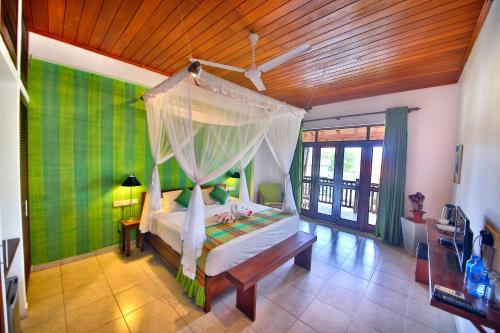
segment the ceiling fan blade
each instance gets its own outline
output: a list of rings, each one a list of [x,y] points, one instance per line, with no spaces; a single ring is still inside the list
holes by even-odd
[[[258,65],[258,69],[264,72],[268,71],[294,58],[304,53],[310,49],[312,47],[308,44],[304,44],[269,61],[259,66]]]
[[[257,89],[258,91],[262,91],[266,90],[266,89],[260,77],[261,76],[255,76],[249,77],[247,76],[251,81]]]
[[[195,58],[189,58],[190,62],[194,62],[197,61],[204,65],[210,66],[238,72],[245,72],[245,69],[239,67],[222,64],[217,63],[209,61],[197,59]]]

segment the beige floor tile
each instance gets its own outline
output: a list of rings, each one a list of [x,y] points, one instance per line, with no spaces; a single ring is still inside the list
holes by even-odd
[[[410,282],[406,279],[402,279],[395,276],[389,273],[384,272],[376,270],[373,275],[371,282],[393,291],[397,292],[407,297]]]
[[[293,260],[289,260],[288,262],[279,267],[274,271],[273,270],[272,275],[281,279],[287,279],[292,276],[298,271],[302,269],[300,266],[294,265]]]
[[[191,330],[186,328],[187,324],[172,307],[165,301],[156,300],[132,312],[125,316],[125,319],[129,328],[132,333],[168,332],[175,332],[184,329]]]
[[[96,329],[91,331],[93,333],[129,333],[129,330],[127,325],[123,317],[120,318],[112,321]]]
[[[326,280],[330,279],[335,271],[336,271],[336,268],[327,264],[324,263],[318,260],[314,259],[314,255],[313,257],[311,270],[311,274],[316,275]]]
[[[358,248],[351,252],[347,259],[366,266],[376,267],[380,259],[381,255],[372,253],[367,253],[362,250]]]
[[[406,316],[407,297],[398,293],[377,285],[372,283],[371,282],[366,290],[364,296],[367,299],[382,306],[387,309],[395,312],[403,316]]]
[[[247,326],[242,328],[238,328],[232,329],[234,328],[229,329],[223,333],[257,333],[251,326]]]
[[[448,333],[455,333],[456,329],[453,315],[438,309],[427,304],[421,303],[412,299],[408,299],[407,317],[421,324],[435,330],[439,332]]]
[[[361,322],[366,325],[381,332],[392,333],[398,333],[404,331],[404,317],[379,305],[364,298],[361,301],[355,314],[354,319]]]
[[[62,279],[62,284],[64,293],[65,292],[76,288],[80,288],[86,284],[93,283],[99,281],[104,281],[104,275],[100,267],[94,267],[85,268],[77,271],[73,271],[63,274]]]
[[[121,317],[121,312],[112,295],[94,302],[77,308],[66,313],[68,332],[75,333],[87,332],[100,327],[109,322]]]
[[[361,295],[350,291],[340,287],[336,286],[330,284],[321,290],[316,299],[328,304],[333,307],[350,316],[353,316],[361,300]]]
[[[315,254],[314,257],[315,259],[333,267],[338,268],[346,259],[346,257],[343,257],[334,253],[329,252],[328,247]]]
[[[359,244],[361,240],[362,241],[366,238],[360,237],[352,233],[344,231],[338,231],[338,232],[334,240],[334,244],[335,242],[339,247],[355,249]]]
[[[216,301],[220,301],[225,304],[225,305],[231,309],[236,307],[236,290],[235,288],[231,288],[231,289],[226,291],[220,295],[216,298]],[[257,297],[261,297],[258,293]]]
[[[350,325],[348,331],[348,333],[378,333],[378,331],[358,321],[354,320],[353,320]]]
[[[307,325],[303,322],[299,320],[296,320],[294,324],[290,329],[288,332],[289,333],[315,333],[318,332],[314,330],[314,329]]]
[[[81,286],[64,292],[64,298],[65,308],[67,312],[71,311],[75,309],[95,302],[101,299],[111,296],[112,294],[111,290],[106,280],[102,278],[95,282],[87,284]]]
[[[56,278],[61,277],[61,270],[59,265],[55,266],[57,267],[54,267],[34,272],[31,272],[30,277],[30,285],[34,283],[42,282],[47,280]]]
[[[303,291],[316,295],[323,287],[326,283],[326,280],[316,275],[312,274],[313,273],[304,269],[301,269],[294,274],[288,282]]]
[[[378,263],[377,268],[378,270],[391,274],[399,278],[409,280],[411,276],[414,269],[414,267],[409,266],[405,265],[401,265],[397,263],[395,263],[388,261],[382,260]]]
[[[272,302],[263,297],[259,297],[257,301],[257,307],[256,320],[250,325],[254,330],[260,333],[273,333],[288,332],[289,329],[293,324],[295,320],[295,317]]]
[[[325,287],[333,288],[334,287],[340,287],[348,290],[359,295],[362,295],[369,283],[368,281],[364,279],[343,271],[341,270],[337,270],[326,284]]]
[[[318,332],[326,332],[331,333],[346,332],[351,321],[351,317],[325,303],[315,299],[299,319]]]
[[[62,287],[61,276],[35,282],[29,284],[28,293],[27,297],[29,302],[34,302],[42,300],[52,296],[62,294],[63,290]]]
[[[280,278],[272,274],[270,274],[260,281],[258,282],[257,287],[257,292],[264,295],[271,293],[273,291],[278,288],[285,283],[286,283],[284,278]],[[292,273],[289,278],[293,277]]]
[[[300,289],[293,285],[285,284],[266,296],[269,299],[280,306],[280,307],[297,317],[301,315],[305,311],[309,305],[313,300],[315,296],[313,293],[307,292]]]
[[[26,328],[40,324],[51,320],[51,318],[57,318],[60,316],[64,316],[64,309],[63,296],[64,295],[61,294],[48,297],[42,300],[34,301],[29,301],[28,308],[27,317],[22,320],[22,329]]]
[[[61,333],[66,332],[66,325],[64,313],[59,315],[55,315],[47,316],[47,320],[31,326],[25,327],[22,321],[21,325],[22,333],[56,333],[54,332]]]
[[[408,295],[410,298],[423,303],[428,304],[430,300],[429,290],[428,286],[417,282],[413,280],[410,284]]]
[[[456,332],[452,316],[428,306],[428,288],[412,281],[415,260],[400,249],[377,241],[327,227],[312,224],[310,228],[319,235],[313,251],[312,271],[308,272],[289,261],[258,283],[257,320],[253,323],[236,308],[236,294],[233,288],[215,300],[211,312],[206,314],[187,297],[175,279],[176,272],[151,252],[134,251],[128,259],[116,251],[104,253],[67,264],[32,273],[28,295],[29,308],[28,318],[22,321],[23,332],[64,332],[68,322],[68,332],[129,332],[201,332],[248,333],[281,332],[304,333],[316,331],[362,333],[385,332]],[[364,266],[377,268],[369,282],[362,278]],[[408,312],[406,320],[402,315],[407,306]],[[127,315],[123,318],[120,309]]]
[[[415,266],[415,258],[412,257],[407,254],[401,250],[400,250],[392,248],[389,250],[385,250],[382,252],[382,256],[381,261],[384,262],[390,262],[406,268],[410,269]]]
[[[109,252],[102,254],[96,256],[98,262],[100,267],[104,270],[107,269],[121,266],[125,267],[130,262],[126,260],[126,258],[120,252],[116,251],[111,251],[113,252]]]
[[[436,333],[438,332],[417,322],[410,319],[406,318],[405,325],[404,333]]]
[[[119,270],[105,270],[105,276],[114,294],[124,290],[134,286],[138,284],[142,284],[146,283],[151,282],[145,272],[134,267],[131,267],[125,271]]]
[[[378,260],[382,257],[382,252],[381,247],[384,245],[380,241],[371,239],[366,239],[364,240],[359,242],[359,244],[357,248],[356,247],[356,251],[359,254],[357,255],[362,254],[365,256],[370,256]],[[352,260],[354,259],[350,258],[348,258]]]
[[[252,322],[243,314],[235,308],[230,308],[221,302],[213,305],[211,312],[202,314],[196,318],[190,318],[189,325],[194,332],[199,333],[214,333],[231,331],[229,332],[239,332],[248,328]]]
[[[357,262],[348,259],[338,268],[340,269],[347,272],[351,274],[362,278],[368,281],[370,280],[373,274],[375,269],[373,266],[369,266],[361,264]]]
[[[123,315],[126,315],[142,306],[155,300],[163,300],[164,293],[163,295],[153,284],[142,283],[144,284],[138,284],[130,288],[124,290],[114,295],[121,310]]]
[[[61,265],[61,271],[63,276],[66,274],[75,272],[86,269],[93,268],[99,268],[99,264],[95,255],[90,257],[73,262]]]

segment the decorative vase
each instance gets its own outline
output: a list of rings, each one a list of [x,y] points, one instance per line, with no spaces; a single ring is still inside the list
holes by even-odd
[[[416,221],[423,223],[424,221],[423,215],[427,212],[423,211],[418,211],[412,210],[411,212],[413,216],[413,219]]]

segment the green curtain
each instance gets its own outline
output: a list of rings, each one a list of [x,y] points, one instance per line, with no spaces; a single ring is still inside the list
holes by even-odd
[[[402,235],[401,219],[404,209],[404,197],[406,173],[407,139],[408,107],[401,107],[387,110],[386,115],[385,134],[383,152],[381,184],[379,196],[380,203],[378,210],[376,228],[376,236],[388,243],[395,245],[401,245],[403,240]]]
[[[294,156],[290,170],[290,176],[292,185],[293,193],[295,200],[298,213],[300,214],[301,210],[301,197],[302,175],[302,130],[302,124],[299,132],[299,136]]]

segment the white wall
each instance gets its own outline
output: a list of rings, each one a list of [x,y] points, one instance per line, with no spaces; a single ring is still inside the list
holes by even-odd
[[[408,146],[406,192],[407,195],[418,191],[427,196],[424,205],[428,217],[436,217],[440,215],[443,205],[451,200],[451,186],[453,162],[454,143],[456,135],[457,113],[457,85],[441,86],[390,94],[324,105],[314,107],[305,119],[312,119],[332,116],[382,111],[392,107],[403,106],[413,107],[418,106],[423,109],[409,114],[408,135]],[[382,114],[334,120],[313,122],[306,122],[303,128],[325,128],[366,124],[383,123],[386,116]],[[405,210],[409,215],[409,203],[407,199]]]
[[[46,61],[63,65],[110,77],[116,79],[148,87],[153,87],[165,80],[167,77],[158,73],[124,62],[81,48],[30,32],[29,35],[29,51],[32,56]]]
[[[461,206],[470,219],[473,231],[476,235],[483,227],[486,221],[490,221],[500,231],[500,73],[500,5],[499,1],[494,1],[478,38],[467,62],[459,82],[459,129],[456,143],[464,145],[461,183],[454,186],[454,192],[457,204]],[[476,332],[469,322],[459,319],[458,326],[461,332]],[[496,262],[493,267],[500,270],[500,254],[497,246]]]

